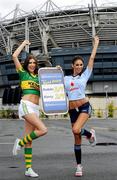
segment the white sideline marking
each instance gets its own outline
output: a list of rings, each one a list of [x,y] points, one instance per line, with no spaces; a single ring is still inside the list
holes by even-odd
[[[93,126],[94,129],[105,130],[109,130],[109,128],[107,127],[95,127]]]
[[[0,145],[4,145],[13,144],[15,143],[9,143],[5,142],[7,143],[0,143]]]

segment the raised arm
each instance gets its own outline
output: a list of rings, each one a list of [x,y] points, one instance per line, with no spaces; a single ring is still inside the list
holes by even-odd
[[[16,67],[16,69],[19,69],[21,66],[21,64],[18,58],[19,55],[23,49],[26,45],[30,45],[30,42],[28,40],[24,40],[20,46],[16,49],[12,56],[14,63]]]
[[[95,36],[94,39],[92,52],[89,59],[88,63],[88,67],[91,69],[93,68],[94,62],[94,61],[96,54],[99,42],[99,40],[98,36]]]

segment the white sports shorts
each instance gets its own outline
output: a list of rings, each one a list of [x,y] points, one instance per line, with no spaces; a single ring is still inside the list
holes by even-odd
[[[22,117],[28,114],[33,113],[35,113],[39,118],[39,105],[37,105],[27,100],[21,100],[20,103],[18,110],[20,120],[21,119],[25,119]]]

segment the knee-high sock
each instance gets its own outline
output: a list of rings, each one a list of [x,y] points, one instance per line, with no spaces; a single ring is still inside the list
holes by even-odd
[[[26,144],[30,143],[28,142],[32,142],[32,140],[37,139],[35,138],[39,138],[38,137],[34,131],[31,132],[31,133],[27,135],[23,138],[20,140],[19,145],[22,147]]]
[[[27,170],[29,168],[32,167],[32,148],[24,148],[25,164]]]
[[[91,135],[90,131],[88,131],[85,129],[81,129],[81,135],[83,135],[87,137],[88,138],[90,138],[92,134]]]
[[[77,164],[81,164],[82,153],[81,152],[81,145],[76,145],[75,143],[74,148],[75,156]]]

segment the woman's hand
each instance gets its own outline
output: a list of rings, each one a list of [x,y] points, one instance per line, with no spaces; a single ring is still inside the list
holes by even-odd
[[[56,67],[57,69],[61,69],[63,68],[59,65],[57,65]]]
[[[30,44],[29,40],[24,40],[22,44],[26,46],[26,45],[30,45],[31,43]]]

